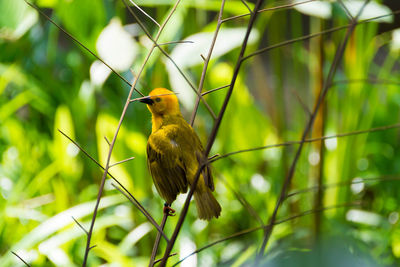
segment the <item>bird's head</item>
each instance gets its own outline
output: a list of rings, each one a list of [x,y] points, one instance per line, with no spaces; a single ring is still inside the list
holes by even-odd
[[[150,92],[149,96],[144,98],[139,101],[145,103],[152,114],[156,116],[171,115],[179,114],[180,113],[178,100],[175,94],[171,91],[167,89],[163,88],[156,88]]]

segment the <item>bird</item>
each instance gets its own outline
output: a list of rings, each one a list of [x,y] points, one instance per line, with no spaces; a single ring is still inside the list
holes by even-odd
[[[160,196],[165,200],[164,209],[170,209],[171,212],[175,212],[171,207],[178,194],[187,192],[188,187],[194,182],[196,174],[201,163],[205,161],[204,149],[199,138],[192,127],[185,120],[180,111],[178,99],[176,95],[170,90],[163,88],[157,88],[152,90],[148,96],[140,99],[139,101],[146,104],[152,116],[152,131],[148,139],[147,146],[147,164],[156,188]],[[213,177],[209,166],[206,164],[201,173],[194,193],[194,197],[197,209],[198,218],[204,220],[209,220],[220,217],[221,212],[221,207],[212,193],[214,189]]]

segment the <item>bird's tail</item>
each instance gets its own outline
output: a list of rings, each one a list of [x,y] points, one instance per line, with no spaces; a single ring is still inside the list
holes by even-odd
[[[194,196],[198,213],[199,219],[206,220],[211,220],[212,218],[213,217],[218,218],[220,215],[221,211],[221,207],[213,195],[210,189],[206,188],[207,189],[199,191],[195,190]]]

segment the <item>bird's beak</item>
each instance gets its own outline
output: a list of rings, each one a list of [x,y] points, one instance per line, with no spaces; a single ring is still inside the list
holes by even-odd
[[[155,102],[149,97],[145,97],[147,98],[143,98],[139,100],[139,101],[148,105],[151,105]]]

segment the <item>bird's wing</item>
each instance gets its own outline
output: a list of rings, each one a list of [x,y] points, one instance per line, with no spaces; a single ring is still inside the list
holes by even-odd
[[[182,155],[181,149],[175,140],[176,131],[170,127],[163,127],[156,132],[151,134],[147,145],[148,165],[157,189],[161,196],[170,204],[174,201],[176,197],[180,192],[185,193],[187,189],[186,169]]]
[[[185,165],[189,168],[193,168],[193,172],[197,171],[198,166],[207,160],[204,156],[204,150],[200,140],[194,130],[190,125],[185,122],[179,130],[184,134],[180,134],[177,138],[178,145],[183,148],[183,155],[185,155],[184,160],[186,163]],[[213,178],[211,172],[210,166],[206,165],[202,171],[203,178],[206,186],[210,188],[214,192],[214,185]],[[197,163],[193,167],[193,162]]]

